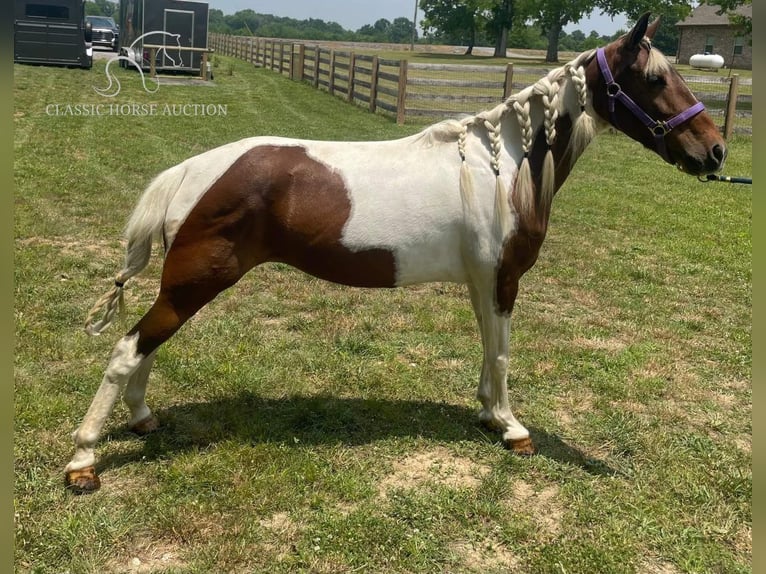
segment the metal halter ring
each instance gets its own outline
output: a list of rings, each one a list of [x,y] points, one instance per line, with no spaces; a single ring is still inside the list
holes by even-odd
[[[663,137],[669,133],[670,131],[665,122],[657,121],[657,124],[651,127],[650,126],[650,130],[654,135],[656,137]]]

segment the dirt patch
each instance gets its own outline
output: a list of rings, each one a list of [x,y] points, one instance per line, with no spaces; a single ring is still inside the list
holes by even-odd
[[[259,524],[270,532],[271,536],[263,540],[262,545],[262,551],[266,554],[274,556],[277,562],[282,562],[293,550],[301,530],[300,526],[292,519],[288,512],[283,511],[274,514],[267,518],[259,520]]]
[[[583,388],[575,390],[568,390],[566,393],[555,399],[556,405],[554,412],[555,418],[562,427],[567,430],[573,429],[577,423],[580,416],[588,412],[593,412],[596,398],[592,392]]]
[[[278,512],[268,518],[259,520],[260,525],[273,531],[280,533],[297,531],[297,527],[287,512]]]
[[[17,240],[17,244],[24,247],[35,246],[40,246],[53,247],[59,249],[63,254],[70,255],[82,254],[84,252],[101,256],[108,252],[119,253],[123,249],[113,241],[109,241],[92,239],[88,240],[56,238],[30,237],[23,239]]]
[[[604,338],[594,337],[590,338],[580,337],[576,337],[571,342],[572,346],[585,349],[599,351],[604,351],[612,353],[617,353],[623,350],[628,346],[628,342],[617,338]]]
[[[180,569],[186,566],[186,562],[180,558],[181,554],[178,547],[166,541],[149,541],[139,544],[137,548],[127,550],[129,555],[113,559],[107,565],[106,571],[117,574],[139,574]]]
[[[554,538],[559,533],[565,509],[559,500],[559,487],[553,484],[537,491],[528,483],[524,481],[519,481],[514,484],[510,505],[515,509],[529,514],[538,525],[543,533]]]
[[[456,489],[467,488],[475,488],[480,484],[481,480],[490,470],[489,466],[477,463],[465,457],[458,456],[442,446],[427,451],[415,453],[401,460],[394,462],[392,472],[380,482],[379,489],[381,496],[386,497],[391,490],[416,488],[427,483],[434,483]]]
[[[738,530],[734,538],[734,548],[739,552],[747,556],[752,557],[752,526],[749,524],[744,524]]]
[[[636,570],[637,574],[679,574],[680,572],[678,568],[673,564],[656,557],[648,557],[638,565]]]
[[[517,572],[520,564],[519,560],[511,551],[500,544],[483,538],[479,542],[458,541],[450,545],[450,550],[455,556],[460,572],[475,573],[482,573],[490,571]]]

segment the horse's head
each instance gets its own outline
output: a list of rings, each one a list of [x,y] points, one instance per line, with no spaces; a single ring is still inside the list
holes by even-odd
[[[694,175],[711,173],[720,169],[726,155],[725,143],[717,127],[672,65],[651,43],[659,23],[659,18],[649,25],[649,13],[645,13],[631,31],[598,51],[587,66],[586,73],[587,83],[592,95],[592,103],[597,114],[633,139],[655,151],[667,161]]]

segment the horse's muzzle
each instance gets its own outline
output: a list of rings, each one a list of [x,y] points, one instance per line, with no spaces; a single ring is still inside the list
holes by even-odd
[[[687,155],[677,162],[679,167],[684,171],[692,175],[704,175],[720,171],[723,167],[728,151],[723,143],[716,143],[709,148],[705,156],[701,156]]]
[[[711,172],[719,171],[723,167],[727,154],[727,150],[725,146],[721,144],[714,144],[708,154],[705,167]]]

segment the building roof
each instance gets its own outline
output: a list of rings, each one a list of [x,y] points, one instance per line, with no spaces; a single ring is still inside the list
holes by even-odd
[[[726,26],[730,25],[729,16],[725,13],[718,15],[717,12],[722,9],[717,5],[709,5],[703,3],[694,9],[686,19],[677,23],[676,26]],[[732,12],[752,19],[752,5],[742,5]]]

